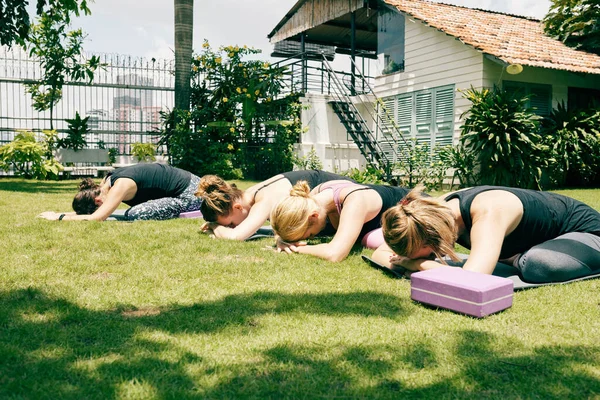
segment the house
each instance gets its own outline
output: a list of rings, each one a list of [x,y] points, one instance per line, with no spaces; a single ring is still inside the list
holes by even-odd
[[[376,160],[369,152],[379,150],[394,159],[393,148],[403,145],[394,137],[394,124],[403,135],[434,146],[455,143],[460,134],[461,116],[471,105],[461,94],[463,89],[500,86],[508,90],[519,90],[532,95],[530,102],[538,114],[547,116],[560,101],[572,106],[585,105],[592,99],[600,99],[600,56],[572,49],[543,34],[543,24],[537,19],[420,0],[299,0],[268,35],[272,43],[298,42],[302,50],[309,43],[334,48],[336,53],[350,55],[352,83],[340,86],[350,87],[350,93],[332,100],[332,93],[306,91],[304,101],[310,106],[304,111],[303,120],[308,129],[298,149],[302,155],[314,147],[329,170],[342,170]],[[348,102],[354,110],[360,112],[367,127],[359,128],[343,119],[356,120],[356,115],[339,111],[341,102]],[[360,71],[365,59],[376,67],[364,71],[364,75],[373,75],[368,91],[355,90],[365,78]],[[369,138],[379,142],[379,149],[363,150]],[[386,115],[389,119],[369,119],[363,115],[368,114]],[[368,136],[363,133],[366,129],[372,130]]]

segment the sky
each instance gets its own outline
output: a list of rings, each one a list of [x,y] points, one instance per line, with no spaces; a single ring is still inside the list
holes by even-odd
[[[88,52],[121,54],[148,58],[173,58],[174,40],[174,13],[172,0],[96,0],[89,5],[92,15],[76,18],[73,27],[81,27],[88,36],[83,48]],[[194,7],[194,50],[200,50],[206,38],[214,49],[222,45],[246,45],[263,50],[261,58],[267,59],[273,47],[266,37],[298,0],[196,0]],[[443,0],[444,3],[484,9],[543,19],[550,6],[550,0]]]

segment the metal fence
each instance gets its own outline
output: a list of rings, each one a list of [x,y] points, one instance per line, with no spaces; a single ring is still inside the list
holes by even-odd
[[[68,81],[63,89],[62,98],[54,108],[53,125],[62,138],[69,127],[65,120],[74,118],[77,111],[82,118],[89,117],[88,123],[91,131],[86,138],[89,148],[116,148],[119,154],[130,155],[132,143],[157,142],[158,136],[155,132],[160,126],[160,111],[171,110],[174,105],[174,60],[145,59],[113,54],[97,54],[105,67],[96,71],[93,83]],[[16,46],[12,48],[0,47],[0,145],[12,141],[16,132],[20,130],[39,131],[50,128],[50,111],[38,112],[33,108],[31,96],[26,92],[25,84],[37,82],[42,77],[42,70],[39,62],[32,58],[21,48]],[[160,154],[166,149],[158,149]]]

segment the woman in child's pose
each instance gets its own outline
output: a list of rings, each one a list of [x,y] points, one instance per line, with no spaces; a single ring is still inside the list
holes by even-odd
[[[416,271],[439,267],[441,258],[446,255],[457,261],[454,249],[455,242],[471,250],[470,255],[462,268],[488,274],[492,273],[498,261],[510,264],[517,268],[523,280],[532,283],[559,282],[573,279],[600,272],[600,213],[583,203],[555,193],[505,187],[481,186],[454,192],[436,199],[422,197],[417,189],[383,215],[383,232],[386,243],[373,254],[374,260],[391,267],[399,265],[411,271]]]
[[[316,187],[311,191],[306,182],[298,182],[291,190],[290,197],[283,200],[271,212],[271,223],[275,232],[278,236],[278,250],[290,253],[294,252],[312,255],[335,262],[343,260],[349,253],[355,243],[360,239],[367,247],[376,247],[384,241],[374,239],[381,225],[381,216],[384,211],[393,206],[408,193],[409,189],[384,185],[365,185],[343,181],[330,181]],[[329,243],[310,245],[300,241],[313,237],[329,225],[335,230],[335,235]]]
[[[178,217],[181,212],[198,211],[202,201],[193,195],[201,179],[187,171],[167,165],[154,163],[152,164],[141,164],[120,168],[111,173],[98,185],[90,178],[82,180],[79,191],[73,201],[72,205],[75,212],[71,213],[44,212],[38,216],[51,220],[91,220],[102,221],[107,219],[119,206],[122,201],[132,207],[125,212],[125,220],[164,220]]]
[[[214,175],[207,175],[202,178],[195,195],[204,199],[201,209],[203,217],[207,222],[202,226],[202,230],[215,235],[215,237],[236,240],[245,240],[254,234],[267,220],[274,205],[283,198],[287,197],[292,186],[301,180],[307,181],[310,188],[331,180],[350,180],[349,178],[329,172],[318,170],[302,170],[286,172],[272,177],[243,191],[219,177]]]

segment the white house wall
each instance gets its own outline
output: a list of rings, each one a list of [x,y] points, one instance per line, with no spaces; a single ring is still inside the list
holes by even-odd
[[[330,97],[325,95],[308,93],[302,99],[303,109],[301,118],[305,132],[301,133],[301,143],[296,145],[296,154],[301,157],[305,156],[314,148],[323,164],[325,170],[333,172],[341,172],[353,168],[363,169],[366,165],[366,161],[353,141],[348,139],[346,130],[333,110],[328,104]],[[361,106],[357,106],[361,112]]]

